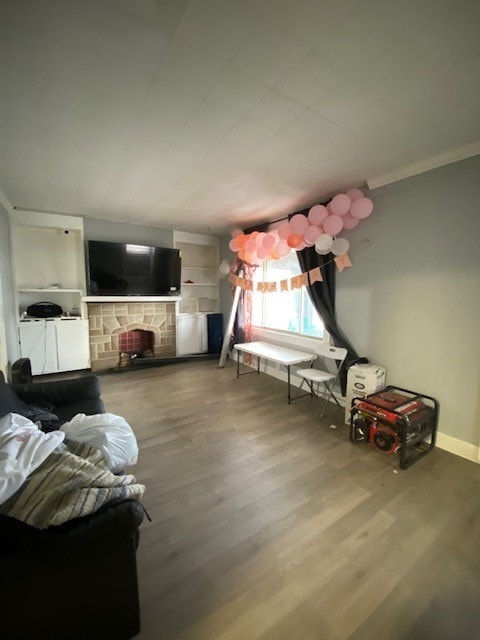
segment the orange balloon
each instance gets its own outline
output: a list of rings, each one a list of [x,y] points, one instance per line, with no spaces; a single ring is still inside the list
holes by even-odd
[[[245,234],[241,234],[235,238],[237,246],[241,249],[244,245],[247,239],[247,237]]]
[[[281,258],[280,257],[275,250],[275,249],[270,250],[269,259],[273,260],[277,260]]]
[[[302,236],[295,234],[290,234],[287,239],[287,243],[291,248],[295,248],[299,246],[301,244],[302,240]]]
[[[245,260],[245,251],[243,249],[239,249],[238,254],[238,258],[242,260]]]

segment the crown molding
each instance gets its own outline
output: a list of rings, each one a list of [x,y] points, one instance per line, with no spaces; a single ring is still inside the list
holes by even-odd
[[[480,139],[450,151],[438,154],[428,159],[411,164],[390,173],[384,174],[367,180],[367,185],[370,190],[374,189],[435,169],[448,164],[466,159],[480,154]]]

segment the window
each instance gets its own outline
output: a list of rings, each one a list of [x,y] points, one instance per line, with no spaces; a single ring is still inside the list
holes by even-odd
[[[313,337],[324,337],[324,326],[311,301],[306,287],[289,291],[268,292],[264,293],[256,290],[256,283],[263,281],[268,282],[286,280],[301,274],[301,272],[296,254],[293,250],[288,256],[275,261],[266,261],[256,269],[254,276],[253,307],[252,322],[254,326]]]

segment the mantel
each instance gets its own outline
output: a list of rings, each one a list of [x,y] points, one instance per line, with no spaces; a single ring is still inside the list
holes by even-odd
[[[103,303],[120,302],[118,303],[127,302],[131,303],[138,302],[177,302],[181,300],[181,296],[84,296],[81,301],[88,303]]]

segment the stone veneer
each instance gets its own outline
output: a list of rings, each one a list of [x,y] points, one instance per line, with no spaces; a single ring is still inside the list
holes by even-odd
[[[101,371],[117,366],[119,361],[119,343],[118,334],[135,329],[141,329],[153,332],[154,336],[154,356],[159,357],[172,357],[176,355],[175,303],[165,302],[131,302],[121,303],[116,302],[112,303],[88,303],[89,332],[90,336],[90,355],[92,371]]]

